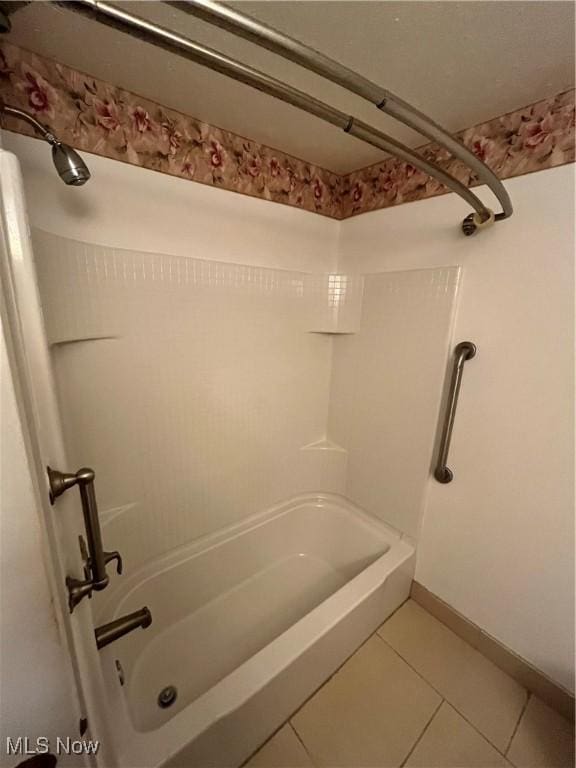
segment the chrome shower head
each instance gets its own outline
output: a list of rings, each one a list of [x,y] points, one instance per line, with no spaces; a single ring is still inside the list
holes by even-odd
[[[58,142],[52,145],[52,156],[54,164],[59,175],[67,185],[80,186],[86,183],[90,177],[90,171],[78,153],[73,149],[67,145]]]
[[[67,185],[80,186],[86,183],[91,175],[89,170],[81,157],[75,150],[59,141],[51,132],[34,117],[21,109],[0,102],[0,113],[21,119],[29,123],[52,147],[52,158],[57,171],[60,177]]]

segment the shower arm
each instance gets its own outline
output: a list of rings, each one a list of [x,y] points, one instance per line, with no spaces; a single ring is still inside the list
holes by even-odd
[[[41,123],[31,115],[23,110],[6,104],[0,101],[0,115],[12,116],[23,120],[28,123],[49,143],[53,146],[60,146],[61,142]]]
[[[65,184],[72,186],[82,186],[92,177],[86,164],[78,152],[61,141],[31,114],[21,109],[4,103],[0,97],[0,126],[2,125],[1,117],[8,116],[23,120],[32,126],[52,148],[52,159],[58,174]]]
[[[513,211],[511,200],[503,184],[493,171],[473,153],[441,126],[397,96],[336,61],[308,46],[234,9],[213,0],[165,0],[165,4],[180,10],[247,40],[303,67],[357,95],[373,104],[379,109],[445,148],[455,157],[467,165],[479,179],[489,187],[502,206],[502,212],[495,215],[495,220],[499,221],[511,216]]]
[[[166,28],[162,27],[100,0],[52,0],[53,4],[69,11],[74,11],[144,41],[193,61],[292,105],[338,127],[362,141],[398,157],[436,179],[463,198],[476,211],[465,218],[461,228],[467,236],[474,233],[477,228],[491,224],[495,218],[493,212],[466,186],[432,162],[377,129],[318,100],[264,73]]]

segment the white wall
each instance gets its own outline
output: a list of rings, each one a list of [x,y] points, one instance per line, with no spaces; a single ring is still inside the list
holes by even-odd
[[[12,767],[26,758],[6,755],[6,739],[27,736],[33,741],[40,736],[48,737],[54,749],[57,736],[78,738],[79,713],[77,709],[70,661],[58,628],[45,564],[39,514],[26,455],[22,429],[18,414],[13,383],[8,360],[3,328],[0,337],[0,419],[2,434],[0,457],[0,680],[0,765]],[[63,758],[59,761],[64,765],[71,762]]]
[[[49,148],[40,140],[6,132],[2,135],[4,148],[17,154],[21,164],[32,226],[66,237],[95,244],[146,252],[309,272],[327,272],[335,267],[337,248],[338,222],[316,214],[223,190],[100,157],[86,154],[85,158],[92,174],[90,182],[81,188],[66,187],[54,171]]]
[[[462,282],[453,343],[469,338],[478,345],[478,355],[466,366],[449,461],[455,475],[453,483],[443,486],[430,479],[427,506],[419,547],[416,579],[482,628],[563,685],[573,690],[574,652],[574,554],[573,441],[574,167],[565,166],[506,181],[516,210],[513,218],[467,240],[459,234],[458,223],[466,212],[459,198],[449,195],[364,215],[342,222],[339,268],[344,271],[369,271],[420,268],[451,264],[462,264]]]

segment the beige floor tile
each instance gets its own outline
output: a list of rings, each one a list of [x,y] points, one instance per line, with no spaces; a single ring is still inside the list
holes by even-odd
[[[313,763],[290,725],[286,724],[245,764],[244,768],[313,768]]]
[[[442,700],[435,691],[401,660],[380,638],[373,636],[339,671],[292,719],[292,723],[317,766],[352,768],[387,767],[400,766]]]
[[[405,764],[407,768],[498,768],[510,765],[505,758],[446,702],[444,702]]]
[[[507,749],[527,696],[526,691],[511,678],[410,599],[377,632],[495,746],[503,752]]]
[[[532,696],[512,741],[508,755],[508,759],[518,768],[574,768],[574,726],[536,697]]]

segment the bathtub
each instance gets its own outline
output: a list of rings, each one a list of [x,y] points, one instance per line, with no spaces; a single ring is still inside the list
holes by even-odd
[[[148,606],[154,619],[150,628],[136,631],[103,649],[101,655],[118,765],[127,768],[240,766],[345,660],[408,596],[414,565],[414,547],[399,534],[339,496],[319,495],[295,498],[228,529],[181,548],[129,577],[101,609],[100,622]],[[158,706],[159,693],[171,685],[177,689],[177,697],[169,707]]]

